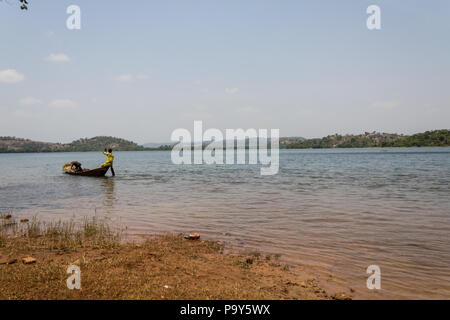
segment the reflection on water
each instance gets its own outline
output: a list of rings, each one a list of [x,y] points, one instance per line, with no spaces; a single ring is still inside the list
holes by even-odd
[[[171,164],[169,152],[131,152],[117,153],[115,165],[116,176],[97,179],[62,175],[61,164],[77,159],[86,167],[96,167],[105,157],[100,153],[0,154],[0,209],[13,211],[20,216],[37,216],[43,219],[81,218],[96,214],[122,226],[127,225],[129,235],[152,232],[200,232],[203,237],[223,240],[235,246],[254,248],[273,253],[281,253],[288,260],[301,266],[312,266],[327,285],[328,274],[333,274],[333,282],[356,290],[356,297],[375,298],[450,298],[450,245],[448,236],[450,232],[450,148],[418,149],[381,149],[323,150],[290,150],[280,152],[280,173],[274,176],[260,176],[258,166],[233,165],[201,166],[177,166]],[[366,289],[366,268],[372,264],[380,265],[382,274],[382,291],[373,292]]]
[[[103,178],[102,181],[105,195],[103,203],[103,206],[106,213],[112,213],[112,209],[114,205],[115,199],[115,182],[114,178]]]

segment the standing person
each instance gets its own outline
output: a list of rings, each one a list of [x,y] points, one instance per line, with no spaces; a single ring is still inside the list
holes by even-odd
[[[101,167],[107,167],[107,166],[111,167],[111,171],[113,176],[115,176],[115,173],[113,168],[114,154],[112,153],[112,149],[107,150],[105,147],[104,153],[107,157],[106,162],[101,165]]]

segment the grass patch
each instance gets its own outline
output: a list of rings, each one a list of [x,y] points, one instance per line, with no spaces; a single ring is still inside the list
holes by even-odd
[[[118,246],[121,238],[121,232],[115,230],[108,225],[99,221],[97,218],[85,218],[82,224],[77,224],[73,221],[41,222],[35,217],[23,224],[13,219],[8,219],[6,223],[4,220],[0,226],[0,247],[4,247],[8,243],[7,239],[17,239],[17,241],[28,244],[27,247],[34,247],[38,244],[42,247],[52,250],[69,250],[87,246],[94,246],[100,248],[109,248]]]

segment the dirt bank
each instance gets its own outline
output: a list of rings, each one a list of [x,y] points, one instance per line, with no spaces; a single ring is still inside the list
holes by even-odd
[[[124,243],[108,228],[96,222],[86,222],[80,229],[70,224],[62,224],[44,225],[35,221],[10,223],[7,227],[3,226],[0,235],[0,299],[330,299],[326,292],[320,288],[314,280],[302,278],[287,266],[280,263],[276,256],[265,256],[258,253],[225,254],[223,244],[219,242],[199,240],[186,240],[180,235],[154,236],[141,243]],[[71,265],[80,266],[81,276],[81,289],[68,290],[66,282],[69,276],[66,269]],[[37,260],[27,264],[22,259],[28,256]]]

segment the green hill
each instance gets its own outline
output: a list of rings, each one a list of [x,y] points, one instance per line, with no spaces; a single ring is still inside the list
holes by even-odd
[[[0,137],[0,153],[30,152],[53,152],[62,151],[64,145],[56,143],[41,142],[37,141],[32,141],[32,140],[13,137]]]
[[[324,148],[356,148],[379,147],[423,147],[446,146],[450,146],[450,130],[434,130],[416,134],[409,136],[394,134],[373,132],[357,135],[342,135],[336,134],[322,138],[310,139],[288,143],[283,143],[283,137],[280,141],[280,147],[288,149]]]
[[[102,151],[106,148],[111,148],[115,151],[138,151],[151,150],[141,146],[134,142],[119,138],[102,136],[99,137],[80,139],[67,144],[32,141],[28,139],[24,139],[13,137],[0,137],[0,153],[36,152],[74,152],[97,151]]]
[[[381,133],[373,132],[371,133],[367,132],[359,135],[342,135],[336,134],[321,138],[311,139],[307,139],[302,141],[298,141],[284,145],[281,141],[280,146],[289,149],[323,148],[359,148],[376,147],[384,143],[392,142],[402,138],[403,136],[397,134]]]
[[[433,131],[427,131],[423,133],[413,134],[415,135],[405,137],[397,140],[383,143],[379,146],[386,147],[425,147],[450,146],[450,130],[435,130]]]
[[[142,146],[141,146],[134,142],[119,138],[103,136],[99,136],[92,138],[86,138],[77,140],[65,146],[64,151],[67,152],[72,152],[95,151],[102,151],[106,148],[111,148],[116,151],[142,151],[146,149]]]

